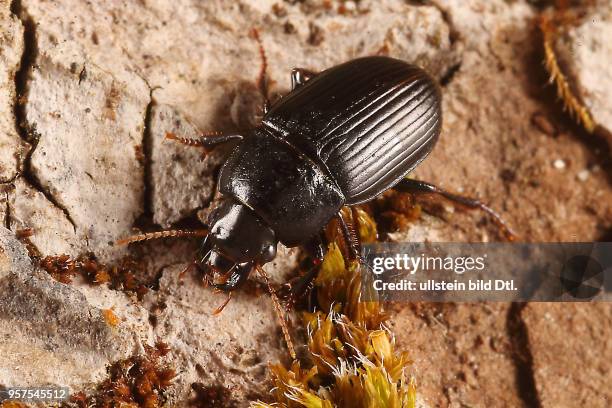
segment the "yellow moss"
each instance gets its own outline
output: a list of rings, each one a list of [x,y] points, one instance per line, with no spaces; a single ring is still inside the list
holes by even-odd
[[[28,408],[28,405],[24,403],[17,401],[5,401],[1,403],[0,404],[0,408]]]
[[[359,228],[359,233],[362,243],[371,243],[376,242],[378,237],[376,224],[366,211],[360,208],[356,208],[357,217]]]
[[[299,407],[314,408],[349,407],[353,408],[414,407],[416,391],[413,380],[406,381],[405,370],[411,363],[406,352],[396,352],[393,337],[384,324],[388,317],[381,304],[372,297],[372,301],[364,302],[359,262],[347,262],[344,258],[338,242],[332,242],[315,282],[320,310],[313,313],[304,313],[303,317],[308,337],[306,358],[300,362],[295,360],[289,368],[279,364],[271,366],[274,403],[254,402],[251,407],[267,408],[271,407],[290,408]],[[359,210],[355,213],[359,219],[358,230],[363,241],[375,240],[377,227],[365,211]]]

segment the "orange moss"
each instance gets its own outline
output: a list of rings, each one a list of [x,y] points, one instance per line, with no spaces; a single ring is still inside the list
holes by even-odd
[[[64,407],[71,407],[85,408],[94,406],[103,408],[122,407],[132,407],[155,408],[162,407],[165,401],[164,393],[171,383],[176,374],[174,370],[161,365],[160,359],[169,352],[168,346],[162,342],[158,342],[155,347],[145,346],[146,354],[142,356],[135,356],[112,364],[108,369],[108,378],[98,385],[95,393],[90,395],[80,392],[73,395],[68,403],[64,403]]]
[[[135,293],[140,301],[147,292],[148,288],[138,280],[137,276],[141,276],[145,274],[145,269],[144,265],[130,258],[125,258],[116,265],[112,266],[108,266],[101,263],[92,255],[86,255],[73,259],[66,255],[60,255],[58,256],[50,256],[43,258],[40,262],[40,266],[50,274],[53,278],[62,283],[68,284],[72,282],[73,277],[77,275],[81,276],[89,283],[93,285],[98,285],[108,283],[112,289],[120,290]]]
[[[112,309],[103,309],[102,312],[103,316],[105,320],[108,325],[114,327],[118,326],[121,321],[119,317],[116,316]]]
[[[0,404],[0,408],[28,408],[28,405],[24,403],[16,401],[5,401],[1,403]]]

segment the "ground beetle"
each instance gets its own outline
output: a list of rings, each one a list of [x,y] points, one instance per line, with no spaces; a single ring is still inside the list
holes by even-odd
[[[210,148],[232,142],[237,143],[220,170],[217,187],[223,197],[208,217],[208,230],[195,263],[216,288],[228,292],[238,288],[254,269],[274,259],[278,241],[289,247],[307,244],[307,248],[312,248],[316,259],[322,259],[326,248],[321,237],[321,231],[333,217],[337,216],[355,257],[359,256],[358,244],[350,236],[350,229],[340,212],[341,208],[367,202],[390,188],[412,193],[437,194],[467,207],[482,209],[493,215],[495,222],[511,235],[497,214],[480,202],[446,192],[430,184],[406,178],[407,174],[427,156],[434,146],[440,133],[442,120],[440,88],[424,70],[400,60],[381,56],[373,56],[348,61],[317,74],[301,69],[292,70],[292,91],[267,109],[259,126],[245,134],[205,136],[197,140],[184,139],[168,134],[172,138],[189,145]],[[296,296],[307,289],[316,272],[315,268],[307,274],[287,286],[291,296]],[[138,235],[123,242],[131,242],[165,236],[186,235],[179,230]]]

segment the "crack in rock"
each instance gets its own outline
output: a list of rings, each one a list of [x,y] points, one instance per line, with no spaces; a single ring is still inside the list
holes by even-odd
[[[13,15],[10,3],[0,3],[0,44],[0,89],[3,89],[0,93],[0,183],[10,183],[17,175],[23,153],[26,149],[26,144],[21,138],[15,125],[15,108],[18,97],[17,88],[15,84],[15,78],[19,71],[20,63],[23,56],[23,32],[22,25],[17,17]]]
[[[100,287],[88,291],[77,290],[74,286],[62,284],[52,279],[50,275],[35,266],[29,256],[26,248],[11,232],[0,227],[0,333],[3,357],[0,361],[0,378],[10,384],[37,384],[44,377],[44,384],[67,386],[78,390],[104,376],[107,363],[131,355],[135,346],[144,342],[153,343],[146,321],[146,311],[138,305],[131,305],[128,313],[117,312],[122,322],[116,327],[112,327],[104,317],[103,311],[126,303],[122,295]]]
[[[149,101],[146,107],[144,120],[143,123],[142,146],[142,156],[141,158],[144,171],[143,183],[144,187],[143,207],[144,215],[147,219],[151,219],[153,214],[152,205],[154,190],[152,171],[152,154],[153,146],[151,128],[153,107],[155,103],[153,97],[153,90],[147,82],[149,89]]]
[[[31,170],[31,158],[37,146],[40,135],[37,133],[35,128],[28,123],[26,115],[26,110],[28,91],[28,83],[31,77],[30,73],[35,68],[38,52],[36,24],[31,16],[27,13],[20,0],[14,0],[10,8],[12,13],[21,21],[23,28],[23,51],[19,67],[15,74],[15,98],[14,105],[15,126],[18,133],[24,142],[29,143],[29,148],[25,155],[25,158],[21,164],[19,174],[34,188],[43,194],[52,205],[61,210],[72,225],[76,234],[76,225],[66,208],[59,204],[50,192],[42,186],[35,174]],[[7,192],[7,207],[9,201]],[[10,220],[5,224],[10,225]]]
[[[526,406],[536,408],[541,406],[535,380],[532,351],[530,347],[526,323],[522,316],[522,311],[528,303],[513,303],[508,311],[507,324],[508,335],[512,343],[512,357],[515,363],[516,369],[516,374],[515,379],[518,393]]]

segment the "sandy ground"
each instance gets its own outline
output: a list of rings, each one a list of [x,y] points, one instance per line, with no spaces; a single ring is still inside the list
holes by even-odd
[[[319,70],[361,55],[383,54],[420,64],[442,83],[444,124],[438,145],[414,176],[481,199],[500,212],[523,241],[609,241],[612,237],[611,161],[606,139],[588,134],[567,118],[547,81],[537,20],[540,8],[524,0],[410,2],[397,0],[364,1],[167,1],[115,2],[0,0],[0,214],[3,218],[0,317],[0,385],[66,384],[73,390],[90,389],[103,378],[107,364],[138,352],[161,337],[172,349],[169,360],[179,372],[169,400],[184,405],[194,383],[225,386],[239,405],[267,393],[266,365],[285,356],[269,298],[240,293],[218,318],[209,313],[224,300],[190,277],[180,282],[175,277],[192,256],[196,243],[154,243],[129,250],[149,264],[145,280],[155,287],[140,301],[119,291],[78,282],[68,286],[55,282],[33,265],[12,233],[32,227],[32,244],[43,255],[92,253],[110,263],[124,256],[127,250],[112,244],[136,227],[194,226],[198,211],[205,210],[214,196],[216,173],[225,151],[203,157],[163,139],[167,130],[190,137],[201,131],[244,129],[256,123],[262,100],[255,85],[261,61],[250,29],[258,27],[268,58],[271,94],[287,93],[290,69],[296,66]],[[544,406],[610,406],[612,307],[608,304],[495,304],[423,304],[394,306],[392,324],[399,344],[412,352],[421,405],[431,407]],[[602,41],[612,24],[610,8],[604,5],[578,30],[570,32],[583,91],[599,123],[612,129],[610,53]],[[447,211],[442,218],[426,215],[391,240],[499,241],[495,227],[480,214]],[[297,250],[285,250],[270,269],[279,282],[295,269]],[[111,309],[122,321],[116,328],[106,325],[102,310]]]

